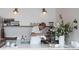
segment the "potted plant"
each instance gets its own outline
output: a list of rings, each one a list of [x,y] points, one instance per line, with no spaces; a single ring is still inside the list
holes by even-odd
[[[59,25],[56,29],[55,35],[59,38],[59,42],[60,46],[62,46],[63,48],[65,41],[65,39],[70,32],[72,32],[73,28],[70,24],[71,23],[68,23],[64,24],[63,19],[60,24],[59,22]]]

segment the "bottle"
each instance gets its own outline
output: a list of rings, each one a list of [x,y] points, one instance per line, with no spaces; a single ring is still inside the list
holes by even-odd
[[[23,35],[22,35],[21,40],[23,43],[25,39]]]

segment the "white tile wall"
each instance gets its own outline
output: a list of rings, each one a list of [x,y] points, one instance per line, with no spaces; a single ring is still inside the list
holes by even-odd
[[[22,35],[25,36],[26,35],[28,40],[29,38],[30,40],[31,30],[32,32],[32,27],[18,27],[14,26],[16,27],[4,27],[5,31],[5,36],[8,37],[21,37]]]

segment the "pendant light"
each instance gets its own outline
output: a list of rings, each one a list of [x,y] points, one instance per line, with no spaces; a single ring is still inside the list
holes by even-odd
[[[13,11],[14,14],[18,14],[19,10],[18,12],[18,8],[15,8]]]
[[[42,11],[43,15],[47,14],[47,12],[45,8],[43,8]]]

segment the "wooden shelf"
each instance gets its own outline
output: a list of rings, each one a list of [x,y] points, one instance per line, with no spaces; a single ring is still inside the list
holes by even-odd
[[[2,26],[5,27],[34,27],[32,26]],[[51,26],[47,26],[45,27],[49,27]]]

